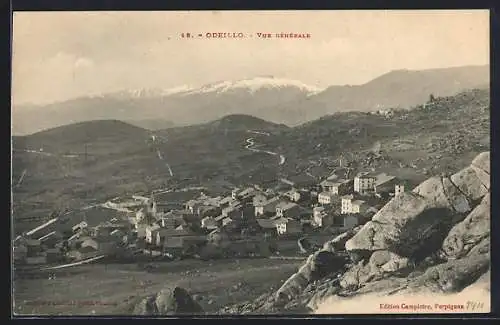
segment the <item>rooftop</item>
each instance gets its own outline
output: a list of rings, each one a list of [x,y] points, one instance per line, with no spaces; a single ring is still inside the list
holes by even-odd
[[[274,223],[276,224],[289,223],[287,222],[294,221],[294,219],[292,218],[281,217],[276,219],[275,218]]]
[[[274,220],[266,219],[256,219],[256,220],[260,227],[264,228],[265,229],[275,228],[275,224]]]
[[[30,236],[56,222],[60,219],[58,218],[53,218],[45,223],[31,230],[26,233],[27,236]]]
[[[239,196],[244,196],[254,193],[256,191],[253,187],[249,187],[244,190],[238,193]]]
[[[392,180],[396,179],[396,177],[394,176],[388,175],[384,173],[383,173],[376,175],[376,185],[381,185]]]
[[[277,208],[281,208],[283,210],[287,210],[299,206],[295,203],[291,202],[281,202],[275,207]]]
[[[360,200],[355,200],[350,204],[355,205],[361,205],[366,203],[366,201]]]
[[[358,178],[375,178],[378,176],[372,172],[368,172],[366,171],[364,172],[360,172],[355,176]]]

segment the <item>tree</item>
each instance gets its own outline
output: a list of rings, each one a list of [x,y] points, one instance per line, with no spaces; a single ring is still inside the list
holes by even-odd
[[[435,101],[435,96],[431,93],[429,97],[429,102],[432,103]]]

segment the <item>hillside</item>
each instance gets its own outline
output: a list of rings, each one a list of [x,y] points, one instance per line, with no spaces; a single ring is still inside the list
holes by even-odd
[[[25,171],[21,184],[14,188],[14,217],[18,220],[34,217],[44,217],[56,207],[73,207],[118,196],[164,187],[207,186],[214,191],[224,191],[228,184],[237,185],[255,183],[271,186],[279,178],[292,175],[304,175],[313,168],[323,169],[322,177],[338,166],[340,157],[355,170],[372,168],[405,178],[417,183],[430,176],[463,168],[475,155],[490,148],[490,113],[489,90],[472,90],[454,96],[437,98],[433,103],[418,106],[409,111],[397,111],[390,117],[359,112],[339,113],[293,128],[278,125],[245,115],[233,115],[208,123],[186,127],[176,127],[154,133],[119,122],[97,122],[103,129],[93,129],[91,133],[81,131],[81,123],[27,137],[38,144],[52,138],[55,143],[43,142],[44,147],[63,152],[69,149],[82,152],[84,145],[82,138],[87,140],[88,155],[64,156],[25,152],[13,152],[13,182],[17,183]],[[256,149],[277,153],[254,152],[247,149],[249,137],[253,139]],[[119,136],[113,136],[108,123],[120,126]],[[278,153],[286,157],[286,162],[280,166]],[[250,129],[264,134],[249,133]],[[174,172],[171,177],[168,167]]]
[[[487,88],[489,84],[489,66],[467,66],[441,69],[433,69],[417,71],[407,70],[398,70],[390,72],[361,85],[331,86],[323,91],[296,102],[291,102],[273,107],[267,107],[256,115],[263,114],[268,110],[268,119],[272,121],[286,115],[286,124],[295,125],[316,119],[322,116],[337,112],[354,111],[371,111],[392,108],[410,108],[418,105],[428,100],[430,95],[439,96],[451,96],[468,89],[477,88]]]
[[[82,122],[61,126],[38,132],[31,135],[13,137],[13,148],[19,150],[27,149],[30,150],[42,150],[53,154],[64,153],[83,153],[87,144],[88,153],[96,153],[97,149],[109,150],[108,153],[113,152],[117,145],[121,143],[128,146],[139,143],[143,143],[144,139],[148,137],[148,131],[146,130],[118,120],[95,120],[97,121]]]
[[[161,130],[169,128],[175,127],[175,124],[173,122],[163,119],[140,119],[136,120],[127,120],[123,121],[125,122],[138,127],[153,131]]]
[[[443,172],[461,168],[466,161],[483,150],[488,150],[490,145],[490,117],[489,90],[482,89],[463,92],[455,96],[437,98],[435,102],[417,106],[410,110],[395,111],[391,117],[361,112],[337,113],[288,130],[279,138],[273,138],[269,141],[277,140],[269,146],[279,146],[289,161],[300,160],[304,157],[324,165],[338,166],[338,160],[342,155],[344,162],[356,167],[385,168],[389,171],[398,171],[418,179],[424,178],[426,174]],[[367,164],[368,154],[376,143],[382,157]]]
[[[13,134],[28,134],[52,127],[64,125],[71,121],[75,122],[105,119],[115,119],[127,121],[138,121],[137,125],[146,127],[143,121],[160,120],[169,121],[176,125],[181,126],[204,123],[234,114],[248,114],[271,122],[282,123],[292,126],[304,123],[335,112],[350,111],[367,111],[395,107],[408,108],[426,101],[431,93],[437,96],[450,96],[466,89],[489,85],[489,66],[468,66],[464,67],[415,71],[401,70],[390,72],[362,85],[348,86],[331,86],[324,90],[295,80],[290,80],[266,76],[233,81],[223,81],[206,85],[198,88],[183,86],[163,90],[151,89],[134,90],[89,97],[78,98],[62,102],[42,106],[16,107],[12,108]],[[43,119],[37,118],[42,110],[44,115]]]

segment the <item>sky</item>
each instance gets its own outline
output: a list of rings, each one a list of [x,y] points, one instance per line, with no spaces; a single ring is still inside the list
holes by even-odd
[[[122,12],[15,12],[13,19],[12,70],[12,104],[30,103],[43,104],[77,97],[131,89],[158,88],[171,88],[183,85],[194,87],[223,80],[235,80],[264,75],[297,80],[320,87],[333,85],[362,84],[392,70],[401,69],[415,70],[470,65],[489,64],[489,12],[485,10],[421,11],[350,11],[272,11]],[[181,39],[182,32],[197,34],[210,32],[245,33],[245,39]],[[255,33],[310,33],[310,39],[259,39]]]

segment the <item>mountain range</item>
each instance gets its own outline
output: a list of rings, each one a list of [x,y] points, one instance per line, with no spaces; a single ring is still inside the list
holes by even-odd
[[[217,194],[229,184],[240,186],[251,183],[271,187],[282,177],[308,176],[318,179],[326,176],[339,165],[339,158],[357,170],[376,169],[417,183],[430,176],[461,168],[478,154],[490,148],[490,93],[488,89],[466,91],[450,97],[437,97],[431,102],[416,106],[409,110],[396,110],[392,115],[376,114],[365,112],[340,112],[294,127],[273,123],[248,115],[234,114],[202,124],[174,127],[159,131],[151,131],[117,120],[98,120],[62,126],[25,136],[13,136],[12,141],[13,150],[12,161],[13,208],[15,220],[45,216],[58,207],[75,207],[133,193],[149,193],[153,188],[203,186]],[[370,160],[370,152],[376,152],[378,160]],[[280,156],[286,157],[285,163],[280,163]],[[258,151],[249,150],[249,144]]]
[[[46,105],[15,105],[12,110],[12,133],[18,135],[29,134],[58,126],[85,121],[112,119],[121,120],[137,126],[152,130],[203,123],[233,114],[247,114],[276,123],[294,126],[337,112],[348,111],[372,111],[387,108],[410,108],[426,101],[431,94],[438,96],[450,96],[467,89],[489,87],[489,66],[469,66],[415,71],[409,70],[398,70],[392,71],[361,85],[331,86],[323,89],[305,84],[299,81],[265,76],[233,81],[221,81],[195,88],[183,85],[168,89],[139,89],[82,97]]]

